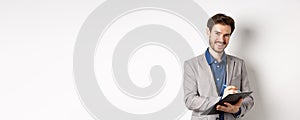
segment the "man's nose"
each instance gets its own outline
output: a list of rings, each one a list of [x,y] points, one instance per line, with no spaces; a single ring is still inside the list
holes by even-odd
[[[219,37],[219,41],[224,43],[225,45],[226,43],[226,42],[225,38],[226,40],[225,35],[220,35]]]
[[[224,35],[220,35],[219,38],[219,39],[222,43],[225,39]]]

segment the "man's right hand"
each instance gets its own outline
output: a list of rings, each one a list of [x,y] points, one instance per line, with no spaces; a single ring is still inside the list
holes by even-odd
[[[222,98],[222,99],[226,97],[226,96],[230,94],[234,94],[239,92],[238,88],[234,86],[227,86],[224,91]]]

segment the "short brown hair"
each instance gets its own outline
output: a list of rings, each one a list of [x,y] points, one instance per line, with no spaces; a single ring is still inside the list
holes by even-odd
[[[235,28],[235,23],[233,19],[231,17],[224,14],[218,13],[220,14],[217,14],[208,19],[207,26],[211,32],[213,26],[216,24],[229,25],[231,28],[231,34],[232,34]]]

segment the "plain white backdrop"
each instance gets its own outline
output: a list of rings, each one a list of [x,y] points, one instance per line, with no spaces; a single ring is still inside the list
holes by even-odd
[[[30,0],[26,1],[18,0],[7,1],[3,0],[0,3],[0,101],[0,120],[41,120],[94,120],[81,104],[77,94],[73,77],[73,55],[74,45],[79,31],[85,20],[92,11],[104,1],[102,0],[54,0],[50,1],[44,0]],[[236,21],[236,28],[226,52],[240,57],[245,59],[252,84],[255,91],[256,104],[253,110],[247,115],[245,119],[251,120],[294,120],[298,118],[297,113],[299,107],[298,102],[300,98],[298,95],[300,91],[298,87],[300,83],[300,79],[298,70],[300,66],[300,58],[299,54],[300,48],[299,30],[300,26],[300,14],[296,11],[300,11],[300,1],[294,0],[277,1],[271,0],[260,1],[260,0],[245,1],[237,0],[194,0],[210,15],[221,12],[233,17]],[[188,119],[190,113],[188,113],[184,119]]]

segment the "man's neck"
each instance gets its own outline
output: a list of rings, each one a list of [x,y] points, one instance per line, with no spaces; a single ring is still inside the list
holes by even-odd
[[[211,48],[209,46],[209,51],[210,53],[213,57],[215,59],[219,62],[221,62],[221,58],[224,52],[220,53],[216,52]]]

